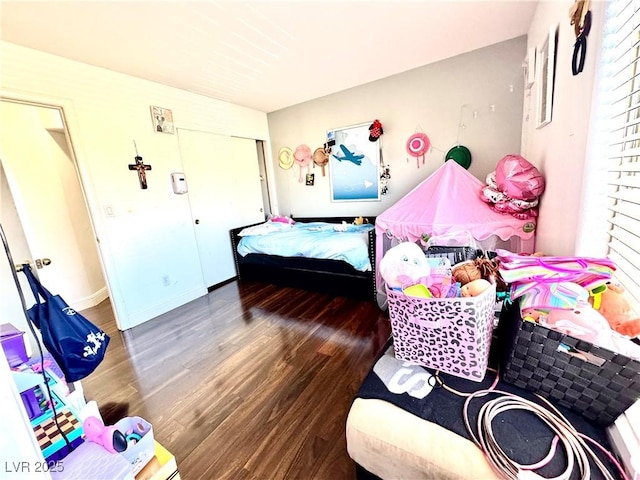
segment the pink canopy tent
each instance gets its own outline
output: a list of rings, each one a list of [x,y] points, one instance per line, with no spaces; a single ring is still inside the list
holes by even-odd
[[[376,243],[377,263],[381,258],[386,250],[395,243],[406,241],[420,242],[425,247],[424,236],[434,237],[468,232],[482,248],[491,249],[497,246],[519,253],[523,252],[532,253],[534,244],[534,233],[535,223],[531,220],[520,220],[510,215],[496,212],[480,199],[480,191],[485,185],[455,161],[446,161],[443,165],[396,203],[378,216],[375,223],[377,239]]]

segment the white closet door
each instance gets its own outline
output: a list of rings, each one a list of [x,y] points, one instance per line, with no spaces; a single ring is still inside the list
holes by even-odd
[[[256,146],[255,140],[242,139],[206,132],[178,129],[181,158],[188,186],[191,211],[205,285],[212,286],[236,276],[229,234],[230,229],[246,223],[262,220],[262,202]]]
[[[262,184],[259,166],[259,161],[256,141],[252,139],[231,137],[231,168],[233,172],[230,176],[232,180],[232,191],[236,193],[229,196],[232,202],[232,209],[233,213],[229,223],[230,229],[264,220],[264,203],[262,193]]]

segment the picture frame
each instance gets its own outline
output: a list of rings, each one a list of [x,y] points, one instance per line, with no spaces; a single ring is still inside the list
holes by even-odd
[[[155,132],[173,134],[175,133],[173,115],[171,110],[166,108],[155,106],[150,106],[153,126]]]
[[[534,85],[536,72],[535,70],[536,64],[536,48],[533,47],[528,49],[527,55],[523,62],[523,69],[524,85],[525,89],[530,89]]]
[[[335,141],[329,159],[331,202],[370,201],[380,201],[381,197],[379,185],[380,175],[380,146],[378,140],[372,142],[368,139],[370,135],[369,128],[372,122],[332,129],[327,132],[327,141]]]
[[[551,26],[547,37],[542,45],[536,50],[536,69],[537,99],[536,122],[536,128],[541,128],[549,124],[552,120],[554,85],[557,36],[557,25]]]

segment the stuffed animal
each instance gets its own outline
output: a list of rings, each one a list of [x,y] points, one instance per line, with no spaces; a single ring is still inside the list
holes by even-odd
[[[381,260],[379,267],[380,274],[389,288],[396,289],[402,289],[406,287],[420,283],[424,283],[428,286],[430,271],[429,264],[422,249],[416,243],[410,242],[403,242],[389,249]]]
[[[582,303],[578,303],[574,309],[550,309],[548,315],[543,323],[555,330],[606,348],[611,348],[610,344],[611,330],[606,319],[596,310],[591,307],[587,302]]]
[[[609,283],[605,291],[600,294],[600,302],[594,301],[594,297],[590,297],[590,300],[601,314],[606,319],[613,330],[621,334],[632,338],[640,336],[640,318],[636,317],[628,301],[625,296],[625,289],[621,286]]]

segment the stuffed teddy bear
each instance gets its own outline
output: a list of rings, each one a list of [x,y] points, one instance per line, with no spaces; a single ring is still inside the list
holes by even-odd
[[[609,283],[606,289],[601,294],[599,306],[596,301],[592,300],[594,297],[589,298],[597,309],[608,322],[611,328],[615,331],[621,334],[632,338],[640,336],[640,318],[636,317],[628,301],[625,296],[625,289],[621,286]]]

